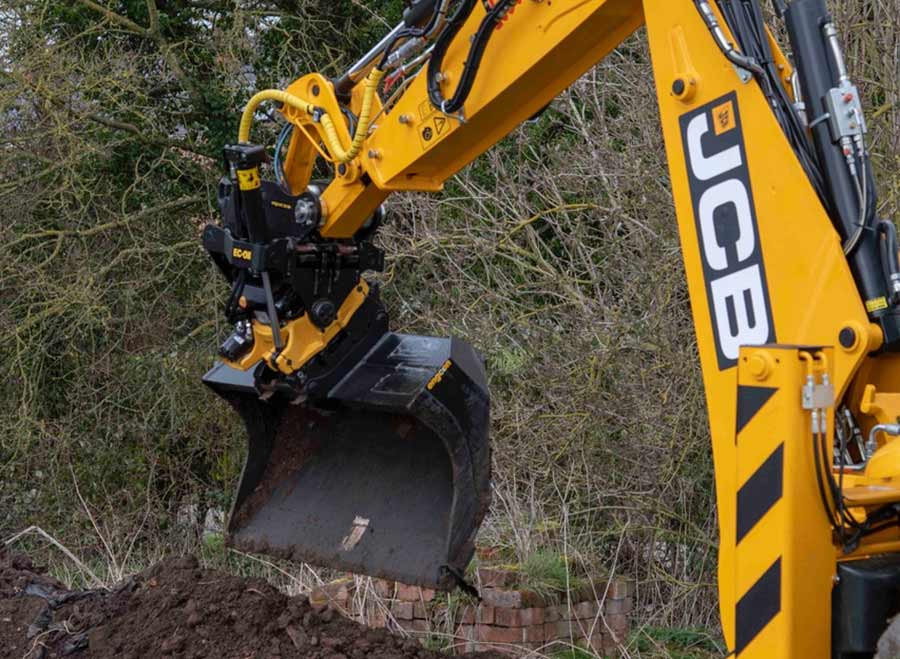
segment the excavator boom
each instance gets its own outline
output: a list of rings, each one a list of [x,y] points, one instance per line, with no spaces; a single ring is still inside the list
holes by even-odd
[[[393,333],[378,294],[362,273],[382,270],[385,256],[373,241],[384,216],[381,204],[395,191],[439,191],[447,179],[541,109],[642,25],[646,28],[709,413],[719,518],[719,592],[723,635],[736,657],[871,657],[887,619],[900,611],[900,367],[900,270],[895,224],[879,215],[863,105],[843,58],[837,28],[821,0],[774,1],[789,40],[788,59],[764,21],[760,0],[416,0],[408,3],[403,22],[338,80],[309,73],[282,90],[266,90],[253,97],[243,115],[238,143],[225,149],[227,172],[218,189],[223,222],[205,229],[203,243],[232,287],[225,314],[236,327],[204,381],[233,405],[248,426],[248,456],[228,527],[230,543],[249,550],[443,588],[465,585],[465,571],[490,500],[489,396],[483,359],[464,341]],[[272,158],[250,139],[255,110],[264,102],[278,102],[285,124]],[[329,181],[312,180],[316,163],[331,168]]]

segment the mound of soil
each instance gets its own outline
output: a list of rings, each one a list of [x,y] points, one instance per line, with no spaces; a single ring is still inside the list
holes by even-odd
[[[144,659],[148,657],[245,659],[282,658],[337,659],[441,658],[447,656],[424,649],[416,640],[397,637],[384,630],[370,630],[329,610],[316,612],[304,597],[288,597],[261,579],[241,578],[213,570],[202,569],[194,557],[168,559],[118,585],[111,591],[68,591],[63,584],[47,576],[27,558],[0,550],[0,659],[50,659],[55,657]],[[502,655],[482,653],[468,656],[495,659]]]

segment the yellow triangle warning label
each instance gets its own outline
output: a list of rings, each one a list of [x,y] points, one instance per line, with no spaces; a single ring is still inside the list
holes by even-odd
[[[439,136],[445,130],[447,123],[447,118],[438,116],[440,117],[435,117],[434,123],[436,132]]]

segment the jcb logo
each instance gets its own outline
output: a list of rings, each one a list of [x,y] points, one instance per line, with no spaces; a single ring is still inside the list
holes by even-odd
[[[759,345],[776,341],[753,200],[736,97],[733,93],[681,117],[682,136],[688,164],[690,188],[719,366],[722,371],[735,365],[741,345]]]
[[[243,249],[235,247],[232,252],[233,258],[241,260],[250,261],[252,258],[252,251],[247,249]]]

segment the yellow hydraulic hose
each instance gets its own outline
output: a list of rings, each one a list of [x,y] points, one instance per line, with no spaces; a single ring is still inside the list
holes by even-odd
[[[323,115],[320,120],[327,137],[328,147],[337,163],[345,163],[355,158],[359,153],[367,136],[372,116],[373,100],[380,82],[386,72],[374,68],[366,78],[361,109],[358,118],[357,127],[349,150],[344,151],[339,141],[336,129],[332,120],[327,114]]]
[[[385,73],[377,68],[372,70],[366,78],[361,110],[358,118],[357,127],[349,149],[345,151],[342,146],[333,121],[327,113],[322,114],[319,118],[325,133],[327,147],[335,162],[339,164],[351,161],[358,155],[368,134],[369,126],[372,118],[373,102],[379,84]],[[254,114],[258,106],[264,101],[275,101],[294,108],[311,116],[315,116],[317,106],[305,100],[280,90],[271,89],[261,91],[252,97],[243,111],[239,128],[238,142],[248,142]]]
[[[240,121],[238,141],[241,143],[249,142],[250,130],[252,124],[255,111],[260,104],[265,101],[275,101],[292,107],[302,112],[312,115],[315,110],[315,106],[309,102],[280,90],[268,89],[259,92],[252,97],[245,108]]]

